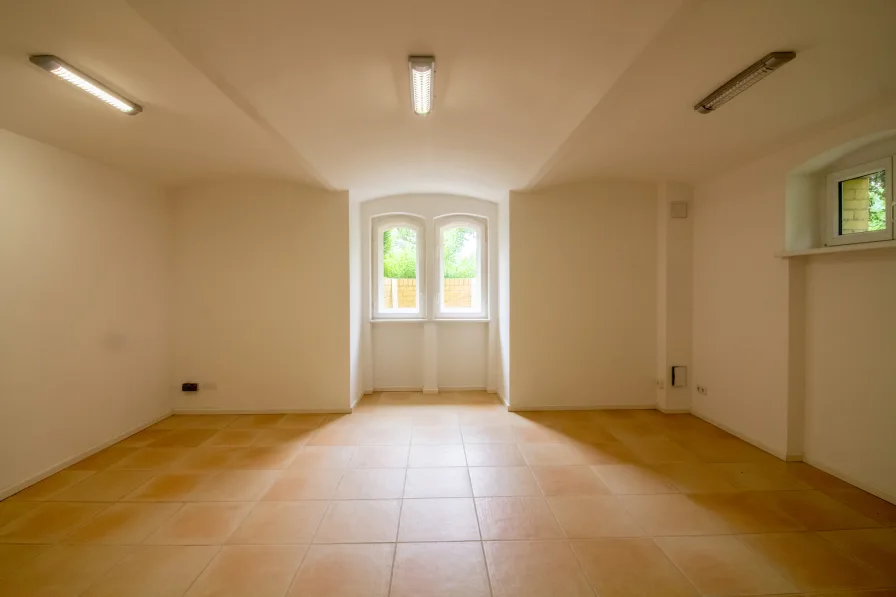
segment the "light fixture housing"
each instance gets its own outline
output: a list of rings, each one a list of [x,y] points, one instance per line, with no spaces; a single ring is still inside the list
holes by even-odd
[[[75,68],[54,55],[32,55],[29,60],[34,64],[75,86],[123,113],[130,115],[135,115],[142,112],[142,107],[134,102],[113,91],[106,86]]]
[[[706,114],[714,111],[727,102],[793,59],[797,55],[792,51],[778,51],[770,53],[732,78],[694,106],[694,110],[702,114]]]
[[[411,87],[411,96],[412,108],[416,115],[427,116],[432,111],[435,67],[435,56],[409,56],[409,67]]]

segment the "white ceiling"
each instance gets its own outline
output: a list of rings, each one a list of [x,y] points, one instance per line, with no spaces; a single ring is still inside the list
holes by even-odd
[[[451,0],[446,2],[305,0],[44,0],[37,2],[0,1],[0,69],[5,91],[0,97],[0,126],[171,185],[233,175],[260,175],[349,190],[360,199],[407,192],[445,192],[497,199],[509,190],[607,176],[691,181],[700,179],[826,123],[896,99],[896,0],[515,0]],[[144,105],[144,114],[128,118],[45,74],[27,61],[29,53],[54,53]],[[692,104],[770,50],[797,50],[797,59],[714,114],[698,115]],[[417,53],[434,53],[437,61],[435,112],[424,120],[410,110],[406,56]]]

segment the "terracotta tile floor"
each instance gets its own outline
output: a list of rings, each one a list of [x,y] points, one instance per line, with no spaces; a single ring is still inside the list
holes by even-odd
[[[802,463],[785,463],[692,416],[633,411],[510,413],[492,395],[470,392],[428,396],[406,392],[366,396],[351,415],[173,416],[0,503],[0,596],[109,597],[383,597],[392,596],[613,597],[765,595],[896,596],[896,507]]]

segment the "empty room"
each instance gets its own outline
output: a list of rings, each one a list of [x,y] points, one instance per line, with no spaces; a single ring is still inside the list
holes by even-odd
[[[741,596],[896,597],[896,208],[896,0],[458,0],[435,2],[336,0],[0,0],[0,586],[0,597],[728,597]]]

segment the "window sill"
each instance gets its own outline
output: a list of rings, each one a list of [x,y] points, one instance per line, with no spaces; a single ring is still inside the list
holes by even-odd
[[[871,250],[892,248],[896,248],[896,240],[889,240],[885,241],[869,242],[834,246],[828,246],[816,248],[794,251],[783,251],[776,253],[775,257],[782,258],[787,258],[825,254]]]
[[[460,323],[487,323],[491,320],[487,318],[446,318],[424,319],[396,318],[388,319],[380,318],[378,319],[370,319],[370,323],[374,324],[387,323],[427,323],[432,322],[441,323],[445,322]]]

